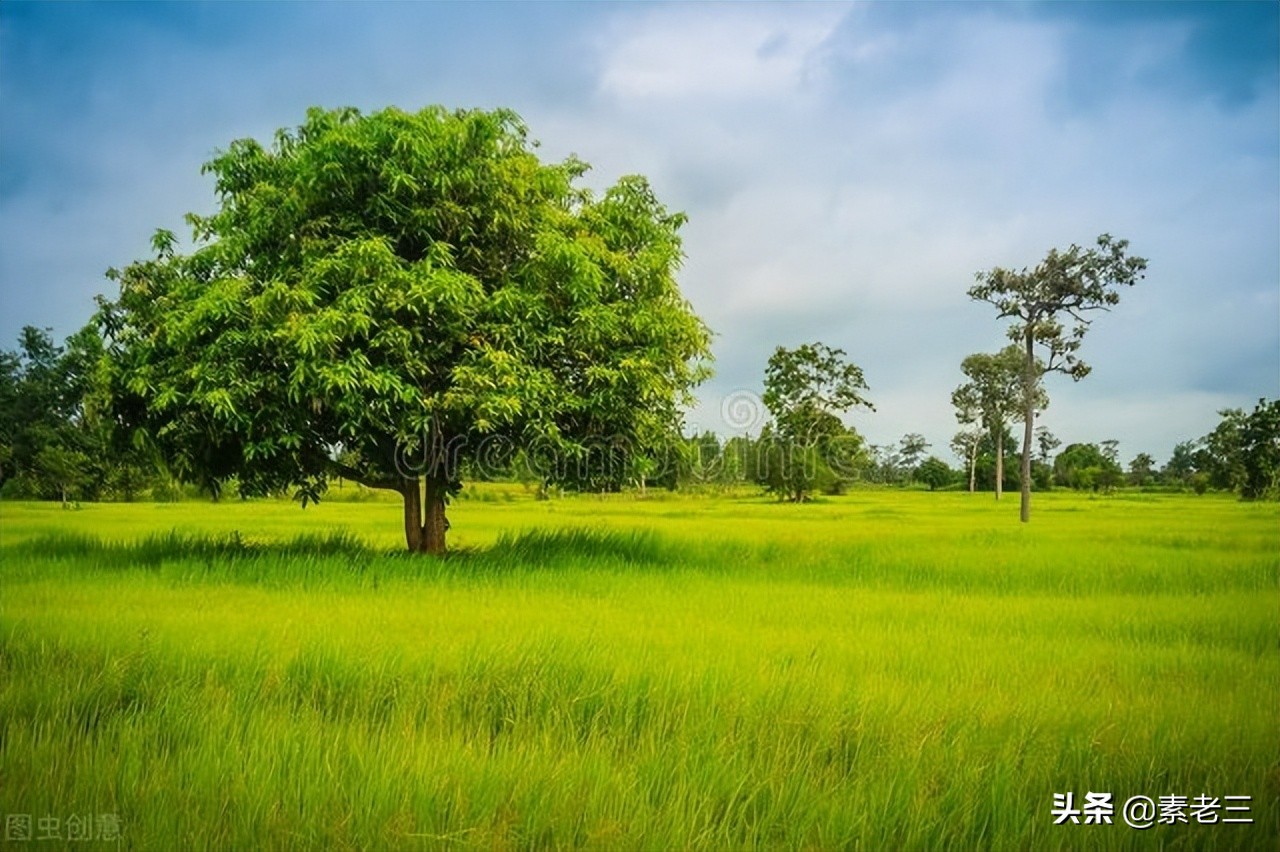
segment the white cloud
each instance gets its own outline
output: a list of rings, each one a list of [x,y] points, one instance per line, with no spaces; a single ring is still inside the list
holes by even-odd
[[[1088,242],[1104,229],[1133,239],[1133,250],[1152,259],[1151,275],[1112,314],[1100,318],[1082,353],[1099,368],[1083,385],[1055,389],[1062,396],[1050,417],[1083,434],[1105,417],[1115,438],[1151,451],[1201,433],[1228,394],[1186,389],[1191,375],[1220,362],[1223,350],[1241,349],[1239,360],[1257,365],[1257,347],[1275,347],[1274,316],[1238,307],[1233,291],[1276,290],[1276,196],[1257,187],[1277,172],[1275,159],[1233,155],[1243,140],[1266,138],[1274,98],[1226,115],[1210,101],[1152,98],[1132,82],[1153,62],[1164,61],[1181,33],[1165,30],[1133,60],[1107,101],[1080,113],[1062,100],[1068,64],[1063,30],[1042,22],[989,20],[978,17],[886,36],[858,30],[859,21],[826,36],[809,64],[814,81],[805,98],[780,109],[767,88],[726,106],[723,91],[684,88],[676,122],[668,104],[656,114],[642,102],[610,114],[635,146],[646,148],[657,174],[672,171],[672,161],[693,162],[731,190],[694,202],[685,288],[722,336],[722,378],[708,386],[690,422],[716,429],[718,399],[739,388],[756,388],[771,346],[818,338],[844,348],[867,371],[878,413],[854,418],[871,438],[882,443],[905,431],[924,431],[941,445],[955,429],[948,401],[964,354],[1004,346],[1003,327],[988,307],[967,302],[973,272],[996,265],[1034,265],[1051,246]],[[1218,331],[1232,321],[1243,333],[1238,341]],[[737,125],[751,111],[771,119]],[[1167,393],[1171,402],[1164,418],[1157,401]],[[725,125],[740,131],[726,141]]]
[[[1195,437],[1229,396],[1275,395],[1280,332],[1275,324],[1280,262],[1279,95],[1226,107],[1203,93],[1149,86],[1152,70],[1176,61],[1185,30],[1132,28],[1090,47],[1108,72],[1080,99],[1079,27],[1002,7],[914,7],[899,21],[894,6],[698,4],[549,7],[557,20],[505,11],[498,26],[483,6],[378,7],[377,15],[335,28],[346,8],[269,7],[286,18],[270,37],[201,44],[197,52],[156,38],[140,43],[136,65],[96,69],[108,98],[62,113],[36,82],[5,98],[6,115],[21,105],[22,125],[57,127],[31,136],[84,170],[62,213],[48,202],[57,180],[37,174],[0,202],[7,239],[0,262],[8,302],[16,272],[46,274],[49,290],[65,294],[109,264],[128,261],[130,246],[188,210],[207,211],[213,200],[196,171],[206,152],[236,137],[298,122],[307,103],[509,105],[521,111],[547,159],[577,153],[595,166],[588,182],[601,187],[625,173],[645,173],[668,206],[689,212],[683,290],[715,330],[719,371],[690,420],[716,429],[720,398],[736,389],[757,389],[772,347],[818,339],[843,348],[865,369],[879,413],[853,419],[878,444],[915,430],[942,446],[955,428],[948,401],[964,354],[1003,346],[1003,329],[988,306],[970,303],[964,295],[977,269],[1035,264],[1047,249],[1111,230],[1151,260],[1150,276],[1089,334],[1083,354],[1098,370],[1081,385],[1055,384],[1049,424],[1066,440],[1116,437],[1153,453],[1167,451],[1170,436]],[[58,241],[40,236],[69,228],[87,235],[52,263]],[[1116,422],[1117,433],[1092,437],[1090,423]],[[257,7],[232,7],[209,14],[248,15]]]
[[[691,4],[650,8],[641,16],[622,15],[608,33],[602,45],[606,59],[600,79],[601,92],[623,98],[677,98],[755,99],[795,93],[815,70],[812,61],[817,51],[849,9],[833,4],[790,6]]]

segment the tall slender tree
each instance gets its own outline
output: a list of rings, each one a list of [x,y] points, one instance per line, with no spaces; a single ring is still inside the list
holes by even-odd
[[[915,472],[931,445],[924,436],[918,433],[908,433],[899,441],[899,451],[906,469],[908,480],[915,478]]]
[[[976,274],[976,284],[967,291],[972,299],[994,305],[999,318],[1012,320],[1008,336],[1021,346],[1022,356],[1024,434],[1022,447],[1020,519],[1026,523],[1030,520],[1031,459],[1035,413],[1033,388],[1040,376],[1057,371],[1078,381],[1086,376],[1091,368],[1076,356],[1095,311],[1106,310],[1119,303],[1121,287],[1131,286],[1144,276],[1147,259],[1128,255],[1128,241],[1105,234],[1098,236],[1095,247],[1085,249],[1073,244],[1065,252],[1053,248],[1035,268],[1014,270],[998,267]],[[1069,330],[1064,324],[1067,320],[1073,324]]]
[[[957,456],[965,460],[968,472],[968,491],[972,494],[975,490],[977,451],[984,433],[980,427],[976,426],[977,416],[967,409],[957,409],[957,419],[968,427],[956,433],[951,440],[950,447]]]
[[[991,437],[995,445],[995,500],[1002,497],[1004,474],[1004,436],[1008,422],[1022,413],[1028,402],[1022,398],[1025,391],[1023,376],[1022,353],[1018,346],[1012,344],[996,354],[978,353],[967,356],[960,366],[968,381],[956,388],[952,395],[952,401],[957,410],[957,415],[971,418],[960,422],[978,423]],[[1033,397],[1029,402],[1034,411],[1042,410],[1048,403],[1038,376],[1031,389]]]
[[[1046,426],[1038,426],[1035,431],[1035,440],[1040,453],[1039,460],[1042,464],[1049,465],[1052,463],[1051,454],[1054,449],[1061,445],[1061,441]]]

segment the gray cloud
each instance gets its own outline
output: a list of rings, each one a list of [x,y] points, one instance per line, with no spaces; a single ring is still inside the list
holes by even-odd
[[[668,205],[688,212],[684,292],[717,332],[718,376],[705,387],[690,424],[719,429],[720,401],[735,389],[759,389],[764,363],[775,345],[820,340],[845,349],[865,370],[878,411],[851,418],[877,444],[920,430],[941,450],[956,427],[948,403],[964,354],[1003,346],[1003,330],[989,307],[968,302],[965,291],[981,268],[1032,265],[1049,249],[1112,231],[1152,261],[1148,277],[1095,325],[1083,352],[1096,371],[1082,384],[1056,383],[1045,422],[1067,440],[1121,439],[1123,452],[1163,451],[1212,427],[1216,409],[1278,394],[1280,353],[1280,112],[1274,44],[1263,62],[1223,60],[1212,48],[1219,21],[1194,14],[1109,17],[1097,8],[957,5],[528,5],[259,6],[131,7],[121,20],[84,5],[0,13],[0,230],[0,336],[12,342],[22,324],[52,325],[63,335],[87,318],[103,269],[144,254],[149,233],[214,203],[198,165],[231,139],[297,123],[307,105],[507,105],[521,112],[551,159],[576,153],[595,165],[588,183],[600,188],[626,173],[646,173]],[[103,44],[129,44],[129,62]]]

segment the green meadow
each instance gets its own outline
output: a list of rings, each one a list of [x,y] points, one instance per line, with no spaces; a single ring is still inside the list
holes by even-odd
[[[539,502],[514,485],[471,488],[450,508],[452,555],[444,560],[403,555],[399,504],[377,500],[330,500],[304,510],[286,501],[109,505],[0,504],[0,814],[60,818],[64,842],[70,815],[115,815],[124,848],[875,849],[1269,849],[1280,836],[1280,506],[1217,496],[1037,494],[1030,526],[1018,524],[1016,494],[997,505],[988,494],[863,491],[796,506],[750,495],[570,497]],[[1186,821],[1136,830],[1125,824],[1121,805],[1135,795],[1187,797]],[[1054,794],[1072,793],[1078,809],[1089,791],[1112,793],[1112,824],[1054,824]],[[1198,797],[1248,796],[1248,812],[1211,811],[1218,824],[1200,824],[1191,804]]]

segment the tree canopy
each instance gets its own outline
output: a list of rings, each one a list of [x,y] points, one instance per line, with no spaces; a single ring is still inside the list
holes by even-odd
[[[1043,410],[1049,403],[1040,378],[1042,366],[1037,359],[1035,366],[1035,380],[1031,387],[1031,400],[1024,399],[1025,392],[1023,353],[1015,343],[994,354],[974,353],[962,360],[961,368],[967,380],[952,392],[952,403],[962,424],[978,424],[995,442],[995,488],[996,500],[1001,497],[1004,472],[1004,437],[1006,426],[1011,419],[1021,416],[1029,404],[1035,411]]]
[[[845,360],[846,352],[820,343],[802,344],[794,350],[779,346],[769,358],[765,372],[763,401],[776,420],[776,427],[762,437],[763,451],[755,478],[771,490],[801,502],[814,487],[838,489],[861,460],[864,453],[861,436],[844,425],[839,415],[855,407],[875,408],[862,394],[868,389],[861,368]]]
[[[947,485],[952,481],[953,471],[945,462],[935,456],[931,456],[920,464],[916,472],[916,476],[920,481],[929,486],[930,491]]]
[[[1076,443],[1068,445],[1055,459],[1053,465],[1054,475],[1059,484],[1079,490],[1109,490],[1122,482],[1122,472],[1118,464],[1107,456],[1105,452],[1096,444],[1088,443]]]
[[[528,449],[547,479],[582,481],[626,477],[628,460],[659,448],[675,434],[691,388],[708,374],[709,332],[677,288],[683,215],[666,209],[642,177],[625,177],[599,195],[575,184],[588,167],[578,159],[541,163],[522,121],[512,112],[431,108],[416,112],[311,109],[300,127],[278,131],[270,148],[252,139],[237,140],[204,166],[214,177],[219,208],[209,216],[189,215],[194,248],[181,254],[172,232],[157,232],[154,257],[111,273],[121,284],[117,300],[103,303],[99,319],[109,341],[116,417],[155,443],[180,477],[213,487],[235,475],[245,495],[291,489],[305,502],[319,499],[330,477],[339,476],[404,494],[406,541],[411,550],[444,552],[444,499],[460,486],[460,463]]]
[[[861,368],[845,360],[846,352],[819,342],[788,349],[778,345],[766,365],[763,401],[778,422],[779,431],[790,437],[799,437],[807,433],[822,415],[840,413],[855,407],[875,408],[861,395],[868,389]]]
[[[1222,419],[1218,425],[1203,441],[1208,456],[1206,460],[1209,474],[1215,486],[1236,490],[1244,499],[1251,500],[1280,495],[1280,400],[1259,399],[1252,413],[1247,413],[1242,409],[1226,409],[1219,412]]]
[[[34,497],[59,497],[65,505],[71,499],[94,499],[107,494],[131,498],[138,469],[129,449],[108,447],[110,433],[96,411],[98,366],[104,347],[95,327],[88,326],[68,337],[62,347],[55,344],[48,330],[27,326],[22,329],[17,352],[0,352],[0,485],[7,496]]]

